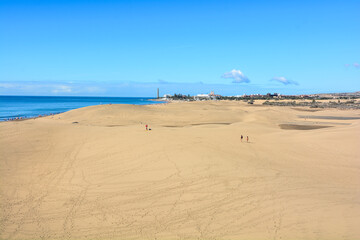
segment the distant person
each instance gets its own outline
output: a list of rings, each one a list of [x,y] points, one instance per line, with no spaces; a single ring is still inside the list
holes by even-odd
[[[146,130],[148,130],[148,125],[146,123]]]
[[[241,135],[241,143],[243,140],[243,135]]]
[[[247,142],[249,142],[249,137],[247,135]]]

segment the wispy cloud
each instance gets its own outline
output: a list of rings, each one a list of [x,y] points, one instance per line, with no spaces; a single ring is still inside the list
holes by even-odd
[[[354,66],[356,68],[360,68],[360,64],[357,62],[352,63],[354,64],[348,64],[348,63],[343,65],[347,68],[351,66]]]
[[[84,94],[94,92],[94,89],[85,84],[64,82],[53,82],[31,81],[18,81],[8,82],[10,81],[0,82],[0,94],[9,95],[7,94],[16,95],[43,95],[47,96],[54,95],[74,95],[80,93]]]
[[[0,83],[0,88],[9,89],[17,87],[16,86],[16,84],[6,83]]]
[[[60,86],[55,86],[55,89],[52,90],[53,93],[71,93],[73,90],[71,86],[63,85],[58,85]]]
[[[291,80],[284,77],[275,77],[270,80],[271,81],[276,81],[285,85],[300,85],[295,81]]]
[[[229,78],[233,79],[232,83],[248,83],[251,81],[239,70],[234,69],[229,72],[224,73],[222,76],[222,78]]]
[[[85,91],[89,93],[100,93],[104,92],[104,89],[100,87],[92,86],[88,86],[90,87],[85,87]]]
[[[161,79],[158,79],[158,83],[161,84],[169,84],[169,82],[165,80]]]
[[[276,85],[269,86],[268,84],[247,84],[245,88],[236,87],[232,84],[224,83],[217,84],[202,82],[183,83],[179,82],[171,82],[168,84],[164,84],[159,86],[159,82],[94,82],[90,81],[86,82],[75,82],[71,83],[68,81],[47,82],[37,81],[0,81],[0,95],[55,96],[99,96],[116,97],[120,96],[125,97],[156,97],[157,88],[160,88],[160,95],[167,93],[171,94],[178,93],[194,95],[201,93],[209,93],[214,90],[216,94],[227,95],[256,94],[257,93],[265,94],[269,92],[278,92],[282,94],[292,94],[317,93],[312,89],[306,89],[298,87],[294,88]]]

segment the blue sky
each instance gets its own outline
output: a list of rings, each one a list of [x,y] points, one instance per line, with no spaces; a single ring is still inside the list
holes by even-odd
[[[247,1],[94,1],[67,0],[59,1],[36,1],[0,0],[0,95],[58,95],[97,96],[155,96],[157,86],[162,94],[169,93],[197,94],[212,91],[225,95],[276,92],[291,94],[331,92],[348,92],[360,90],[360,1],[352,1]]]

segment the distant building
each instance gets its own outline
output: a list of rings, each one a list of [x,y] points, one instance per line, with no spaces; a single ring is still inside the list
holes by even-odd
[[[197,100],[210,100],[210,95],[208,94],[197,94],[198,95],[194,96],[194,99]]]
[[[217,95],[213,92],[215,91],[212,91],[208,94],[198,94],[195,96],[194,97],[195,100],[215,100],[218,98],[216,97],[221,97],[221,95]]]
[[[268,93],[264,96],[270,98],[274,98],[275,96],[275,98],[279,96],[279,94],[277,93],[272,93],[274,94]]]

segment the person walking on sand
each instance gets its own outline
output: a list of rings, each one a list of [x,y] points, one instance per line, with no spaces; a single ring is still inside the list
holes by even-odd
[[[247,135],[247,142],[249,142],[249,137]]]
[[[148,125],[146,123],[146,130],[148,130]]]
[[[243,135],[241,135],[241,143],[243,139]]]

